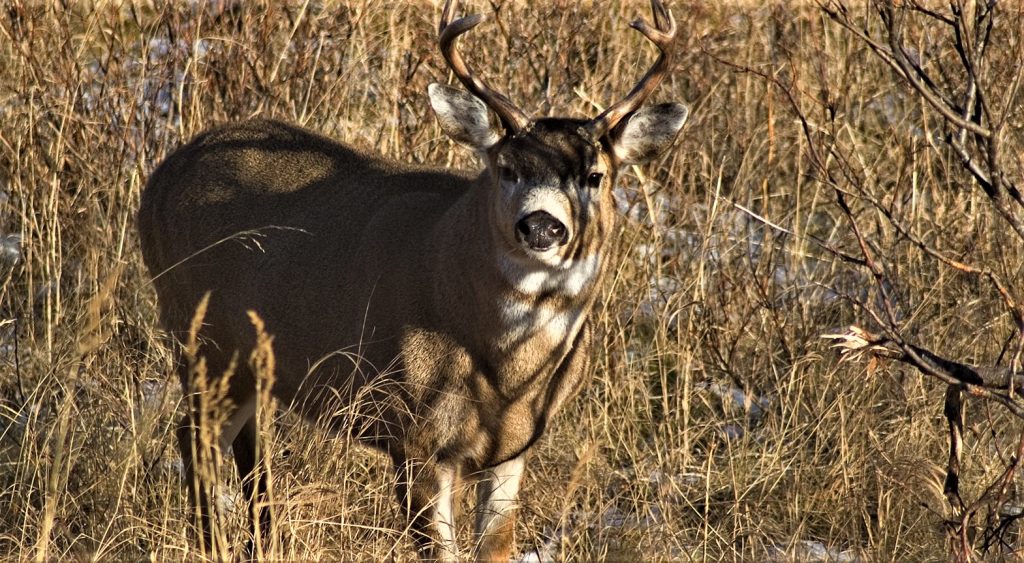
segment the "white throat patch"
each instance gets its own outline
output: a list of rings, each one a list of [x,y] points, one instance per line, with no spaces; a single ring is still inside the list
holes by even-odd
[[[596,254],[574,261],[562,261],[555,265],[542,265],[521,260],[508,256],[503,256],[499,263],[499,270],[507,282],[520,293],[531,296],[552,292],[569,297],[576,297],[595,280],[600,269],[601,261],[600,255]]]
[[[565,340],[578,331],[582,317],[582,308],[574,308],[562,310],[547,305],[535,306],[523,300],[511,299],[501,305],[502,320],[507,328],[506,338],[511,342],[518,342],[536,335],[542,335],[555,342]]]
[[[518,260],[512,257],[503,257],[499,265],[503,277],[520,295],[502,296],[499,306],[503,322],[507,328],[507,337],[511,343],[536,335],[543,335],[553,341],[560,341],[570,337],[578,331],[582,321],[583,303],[576,303],[565,309],[547,304],[534,302],[534,298],[546,293],[552,293],[574,299],[595,282],[601,266],[600,256],[596,254],[576,261],[566,261],[554,267]]]

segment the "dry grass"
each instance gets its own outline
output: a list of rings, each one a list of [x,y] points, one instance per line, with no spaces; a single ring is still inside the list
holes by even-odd
[[[896,365],[869,372],[854,364],[839,364],[817,336],[833,327],[861,320],[845,296],[874,299],[868,275],[808,242],[810,234],[852,251],[854,244],[829,191],[806,162],[806,140],[789,102],[769,82],[721,63],[722,59],[786,78],[807,115],[823,116],[822,99],[835,100],[845,149],[860,159],[869,184],[929,240],[950,254],[994,261],[1017,280],[1024,256],[954,161],[921,139],[932,118],[864,48],[809,7],[672,3],[682,31],[679,69],[656,96],[691,103],[691,116],[677,149],[645,170],[627,170],[621,180],[620,261],[597,317],[601,338],[593,381],[537,446],[527,475],[519,547],[559,559],[816,559],[815,549],[828,547],[833,558],[916,560],[942,558],[944,431],[941,388]],[[471,157],[444,138],[430,113],[425,86],[448,78],[434,44],[437,10],[427,2],[382,3],[347,1],[325,6],[240,3],[228,10],[211,1],[153,7],[146,3],[8,6],[0,18],[0,425],[0,558],[178,559],[195,553],[172,427],[179,417],[180,393],[157,329],[154,294],[141,263],[133,219],[143,181],[165,154],[209,125],[258,115],[285,119],[399,159],[472,167]],[[509,2],[464,47],[480,70],[533,114],[588,115],[627,92],[652,55],[626,24],[644,6],[604,0],[558,8]],[[384,458],[283,414],[270,440],[281,545],[274,554],[295,559],[379,558],[406,548]],[[985,286],[936,267],[918,249],[858,208],[898,287],[908,324],[920,342],[960,358],[995,363],[1014,326]],[[975,493],[1001,470],[1015,422],[982,404],[966,446],[963,490]],[[242,529],[242,505],[227,494],[229,537]],[[752,218],[753,213],[791,231],[786,235]],[[228,493],[239,489],[224,470]]]

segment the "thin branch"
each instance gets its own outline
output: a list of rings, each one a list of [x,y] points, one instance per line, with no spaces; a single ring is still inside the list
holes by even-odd
[[[792,236],[796,236],[798,240],[809,241],[823,250],[844,262],[860,266],[867,266],[864,260],[843,251],[837,248],[825,240],[807,233],[797,237],[794,232],[775,223],[750,210],[744,206],[725,197],[720,197],[733,207],[766,226],[780,233]]]
[[[890,1],[886,5],[891,14],[888,18],[886,29],[890,48],[891,59],[883,59],[892,66],[894,62],[902,77],[927,101],[930,106],[941,114],[946,121],[958,128],[965,129],[979,136],[986,138],[991,137],[991,131],[980,124],[963,118],[956,112],[957,108],[952,104],[942,100],[938,88],[928,79],[926,84],[910,62],[902,45],[902,25],[901,18],[896,18]],[[922,69],[920,74],[927,78]]]
[[[844,356],[855,357],[865,354],[895,360],[912,366],[926,374],[937,378],[950,385],[961,385],[967,394],[992,400],[1000,404],[1017,417],[1024,419],[1024,403],[1006,394],[1011,384],[1016,394],[1024,391],[1024,375],[1016,373],[1012,370],[1001,366],[974,366],[945,358],[925,348],[896,340],[887,336],[876,335],[856,326],[851,326],[844,332],[821,335],[834,341],[833,347],[839,349]]]
[[[959,519],[965,512],[966,507],[960,494],[959,480],[962,457],[963,431],[965,420],[963,406],[962,389],[960,385],[948,385],[944,405],[944,416],[946,417],[950,435],[949,442],[949,456],[947,466],[947,472],[943,490],[955,518]]]
[[[864,193],[859,196],[879,211],[900,235],[906,238],[921,250],[941,263],[965,274],[981,277],[987,279],[999,294],[1017,326],[1019,331],[1024,332],[1024,309],[1017,302],[1007,285],[1000,276],[990,269],[971,265],[949,257],[933,247],[914,234],[910,228],[905,225],[887,208],[879,201],[868,193]]]

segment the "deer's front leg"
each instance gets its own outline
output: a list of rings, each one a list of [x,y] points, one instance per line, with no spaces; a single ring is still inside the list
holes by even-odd
[[[525,453],[519,456],[483,471],[477,483],[477,515],[476,528],[478,561],[508,561],[513,547],[513,536],[519,489],[525,469]]]
[[[437,463],[408,460],[397,465],[398,474],[397,491],[398,500],[409,519],[409,529],[420,556],[424,560],[454,561],[459,559],[455,539],[454,498],[458,470],[454,467]]]

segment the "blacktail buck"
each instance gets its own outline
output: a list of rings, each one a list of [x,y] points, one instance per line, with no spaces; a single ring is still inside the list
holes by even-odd
[[[209,294],[197,348],[211,380],[227,390],[230,406],[218,438],[221,449],[231,446],[240,476],[258,475],[255,375],[245,360],[257,341],[247,311],[256,311],[274,339],[275,375],[272,394],[310,419],[323,419],[338,430],[389,454],[397,474],[397,495],[410,520],[408,526],[423,558],[457,558],[453,520],[456,484],[460,477],[476,480],[476,558],[506,561],[513,546],[514,511],[529,452],[557,412],[585,383],[593,338],[588,320],[609,262],[609,241],[615,221],[612,186],[621,167],[651,160],[673,144],[688,114],[686,106],[676,103],[640,107],[671,70],[676,23],[661,1],[652,0],[654,25],[642,20],[630,24],[658,48],[660,56],[630,93],[593,119],[531,118],[471,71],[454,44],[485,18],[477,14],[452,21],[452,0],[445,4],[439,30],[439,50],[467,92],[436,83],[429,87],[429,100],[445,134],[480,154],[486,169],[474,172],[406,165],[365,153],[289,124],[273,121],[248,121],[207,131],[168,157],[154,172],[142,196],[138,220],[143,255],[158,294],[162,324],[183,344],[198,304]],[[199,418],[188,361],[179,350],[179,373],[192,410],[181,420],[178,439],[201,529],[209,533],[210,501],[195,476]],[[256,507],[265,483],[260,477],[245,479],[245,490]],[[269,529],[268,511],[252,508],[255,522]],[[258,242],[239,244],[238,233],[259,233]],[[501,120],[494,128],[488,109]]]

